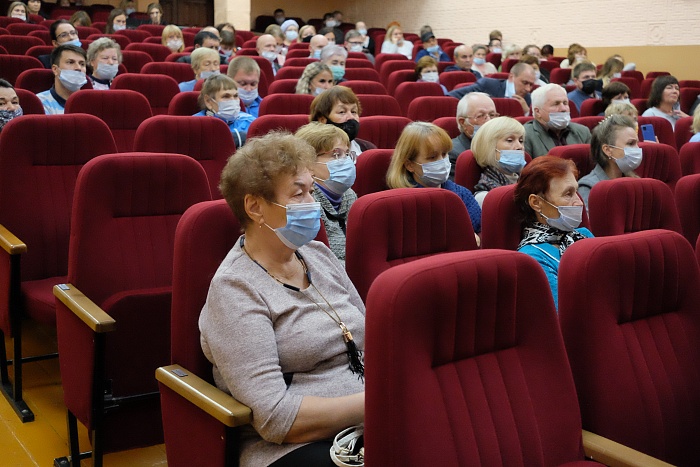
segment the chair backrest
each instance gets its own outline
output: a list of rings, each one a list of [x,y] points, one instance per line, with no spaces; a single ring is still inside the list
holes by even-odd
[[[670,75],[670,72],[664,71],[650,71],[646,73],[645,79],[654,79],[657,77]]]
[[[415,64],[413,61],[407,60],[405,56],[401,55],[402,59],[399,59],[383,61],[377,69],[379,72],[380,82],[386,85],[388,81],[389,76],[392,72],[400,70],[415,70]],[[376,61],[375,66],[376,68]]]
[[[678,212],[684,235],[691,245],[695,245],[700,233],[700,173],[688,175],[681,178],[676,185],[674,195]]]
[[[77,29],[76,30],[80,39],[83,40],[88,40],[88,38],[92,35],[102,34],[100,30],[94,27],[90,27],[80,26],[75,28]]]
[[[261,101],[259,111],[259,116],[277,114],[277,115],[298,114],[309,114],[310,106],[315,96],[307,94],[270,94]]]
[[[306,44],[307,48],[303,49],[292,49],[290,48],[287,53],[286,58],[288,60],[292,58],[309,58],[309,55],[308,44]],[[286,60],[284,64],[287,64]],[[296,44],[291,44],[294,45]]]
[[[169,48],[161,44],[154,44],[139,42],[132,42],[124,49],[127,51],[141,51],[146,53],[156,62],[164,62],[166,57],[172,53]]]
[[[519,62],[519,59],[504,59],[501,64],[501,68],[502,72],[506,73],[510,73],[512,67]]]
[[[384,83],[388,93],[395,96],[395,91],[399,84],[406,82],[415,82],[416,80],[415,72],[411,69],[400,69],[390,73],[385,83]]]
[[[682,146],[679,155],[682,172],[682,175],[688,175],[700,173],[700,142],[694,142],[692,143],[688,142]]]
[[[583,101],[583,102],[579,113],[580,117],[597,116],[605,111],[602,99],[587,99]]]
[[[550,71],[550,82],[557,84],[564,85],[571,79],[572,71],[573,70],[569,69],[556,68]]]
[[[304,71],[305,67],[297,66],[286,66],[281,68],[280,68],[274,78],[274,80],[280,79],[293,79],[298,80],[302,75]]]
[[[485,56],[486,61],[491,63],[497,68],[499,68],[502,62],[502,58],[501,53],[493,53],[489,52],[491,53],[487,53],[486,58]]]
[[[25,53],[26,57],[27,56],[38,58],[43,55],[50,55],[54,48],[53,46],[45,45],[41,45],[39,46],[34,46],[29,48]]]
[[[181,92],[175,96],[174,96],[169,105],[168,110],[168,115],[183,116],[191,116],[197,113],[201,110],[198,103],[198,97],[200,93],[199,91],[187,91],[185,92]]]
[[[259,66],[261,70],[261,73],[265,75],[267,83],[272,83],[276,76],[273,71],[272,65],[269,60],[263,57],[259,56],[256,51],[255,55],[250,56]],[[277,71],[278,73],[284,69],[284,67]],[[301,70],[303,71],[304,66]],[[301,76],[300,74],[297,78]]]
[[[30,69],[44,69],[43,64],[35,57],[20,55],[11,55],[2,54],[0,57],[0,70],[2,70],[2,77],[14,85],[18,76],[24,71]],[[42,90],[48,89],[47,87]]]
[[[679,234],[663,230],[653,230],[609,238],[585,239],[572,245],[562,257],[559,269],[559,319],[579,399],[583,428],[675,465],[693,465],[699,456],[695,435],[700,429],[700,371],[700,348],[696,345],[700,337],[700,316],[697,311],[700,300],[700,280],[698,266],[691,245]]]
[[[680,102],[682,112],[690,113],[690,110],[700,94],[700,88],[681,88],[680,91]]]
[[[43,105],[39,99],[36,94],[30,91],[16,87],[15,90],[21,104],[24,115],[35,114],[43,115],[45,113]]]
[[[177,83],[194,80],[195,76],[194,72],[189,64],[185,63],[161,62],[152,62],[144,65],[141,69],[140,74],[156,74],[169,76]]]
[[[97,116],[109,126],[117,146],[118,152],[127,152],[132,150],[136,131],[141,122],[152,116],[151,109],[147,99],[141,94],[135,91],[120,89],[113,89],[108,92],[96,90],[85,90],[71,94],[66,103],[65,114],[85,113]]]
[[[411,101],[408,107],[407,116],[410,120],[417,121],[427,121],[431,122],[440,117],[447,117],[456,115],[458,100],[449,96],[419,96]]]
[[[650,178],[623,178],[601,181],[595,184],[590,193],[588,203],[591,227],[592,232],[597,236],[606,236],[619,235],[632,232],[662,228],[682,233],[680,221],[672,191],[664,182]]]
[[[640,83],[644,80],[644,76],[643,73],[637,70],[626,70],[628,71],[623,70],[621,73],[622,78],[623,77],[630,77],[635,79]]]
[[[371,149],[363,152],[356,162],[356,178],[352,188],[359,197],[369,194],[389,189],[386,183],[386,176],[393,153],[393,149]]]
[[[630,90],[629,95],[630,98],[644,98],[641,94],[641,81],[633,77],[627,77],[623,76],[623,77],[611,79],[611,83],[617,81],[623,83],[628,86]]]
[[[318,59],[306,56],[308,57],[297,57],[287,58],[285,61],[285,66],[305,67],[311,63],[319,61]],[[308,56],[308,51],[307,54]]]
[[[89,160],[101,154],[116,152],[116,145],[107,125],[99,119],[90,115],[26,115],[9,122],[3,129],[0,146],[0,223],[25,243],[29,248],[22,258],[22,280],[32,280],[65,275],[67,271],[67,262],[70,218],[75,181],[81,167]]]
[[[693,116],[685,117],[678,119],[675,125],[674,132],[676,147],[680,152],[683,146],[684,145],[689,142],[690,139],[693,135],[692,126],[693,120]]]
[[[167,113],[171,101],[180,91],[177,83],[172,77],[162,74],[142,74],[131,73],[118,76],[112,81],[112,90],[129,90],[138,92],[147,98],[153,115],[161,115]],[[163,65],[165,63],[152,63],[146,65]]]
[[[650,124],[654,127],[654,132],[659,142],[676,148],[676,140],[673,128],[669,121],[661,117],[644,117],[640,116],[637,118],[639,127],[638,134],[640,141],[643,141],[641,129],[641,125]]]
[[[141,152],[152,152],[175,153],[187,155],[198,161],[204,169],[209,181],[212,198],[217,199],[222,198],[218,187],[220,176],[228,158],[235,153],[236,148],[228,127],[223,121],[217,118],[204,117],[159,115],[145,120],[139,127],[136,133],[134,145],[134,150]]]
[[[285,93],[286,94],[294,94],[296,91],[296,87],[298,80],[294,79],[277,79],[272,82],[268,88],[268,95]]]
[[[127,69],[129,73],[140,73],[140,72],[144,65],[153,61],[152,57],[148,53],[138,50],[122,50],[122,56],[123,58],[122,62]]]
[[[371,81],[380,82],[379,75],[375,69],[371,68],[366,68],[346,68],[345,72],[344,79],[349,80],[364,80]]]
[[[585,126],[592,132],[594,129],[604,118],[603,116],[590,116],[588,117],[582,117],[572,118],[571,121]]]
[[[142,30],[130,29],[124,29],[126,30],[116,31],[115,34],[120,34],[125,36],[129,38],[132,43],[139,43],[143,42],[146,38],[151,36],[151,34],[147,32]]]
[[[30,68],[20,73],[17,77],[15,84],[16,87],[30,91],[36,94],[45,91],[53,86],[55,81],[55,77],[51,69],[47,69],[43,68]]]
[[[353,90],[355,94],[365,94],[388,95],[387,91],[383,84],[375,81],[367,80],[349,80],[341,83],[340,85],[347,87]]]
[[[401,108],[398,102],[393,96],[372,94],[356,94],[361,104],[363,116],[402,116]]]
[[[640,97],[646,100],[649,96],[653,82],[655,79],[655,77],[651,77],[651,79],[648,75],[640,84]]]
[[[648,102],[647,98],[643,98],[639,99],[631,99],[631,104],[634,105],[638,112],[640,116],[645,112],[648,107]]]
[[[31,31],[26,35],[39,38],[48,46],[52,46],[52,41],[49,30],[45,29],[36,29],[32,31]]]
[[[578,177],[580,178],[588,174],[592,171],[596,164],[591,157],[589,144],[571,144],[573,145],[557,146],[551,149],[547,154],[550,155],[565,159],[573,160],[579,172]]]
[[[0,38],[0,46],[2,46],[12,55],[24,55],[29,48],[40,45],[46,45],[44,41],[37,37],[18,35],[2,35]]]
[[[137,30],[142,30],[147,32],[152,36],[161,36],[162,32],[165,27],[164,25],[148,24],[142,24],[136,27]]]
[[[362,298],[366,299],[369,288],[378,275],[392,267],[428,256],[441,253],[477,249],[476,242],[467,209],[459,197],[450,190],[421,188],[403,188],[367,194],[357,199],[349,213],[346,242],[346,270]]]
[[[428,96],[445,97],[457,103],[456,99],[444,96],[442,89],[439,84],[435,83],[421,82],[405,82],[398,85],[393,93],[401,108],[403,115],[407,116],[409,106],[414,99],[424,96]]]
[[[365,443],[368,465],[399,466],[408,458],[412,465],[433,465],[439,452],[439,465],[526,465],[531,466],[560,465],[583,459],[580,418],[575,389],[553,303],[547,296],[549,287],[542,268],[531,258],[518,253],[492,250],[444,254],[392,268],[377,278],[368,295],[365,342],[367,378],[366,382]],[[410,343],[410,352],[399,343]],[[430,426],[425,430],[416,430],[416,426]]]
[[[460,130],[457,124],[455,117],[439,117],[433,121],[433,123],[446,131],[450,137],[454,139],[460,134]]]
[[[456,85],[464,83],[472,83],[476,82],[476,77],[473,73],[466,71],[448,71],[440,74],[440,83],[445,86],[448,91],[450,91],[454,89]]]
[[[363,53],[357,53],[358,55],[355,57],[349,56],[346,62],[346,68],[370,68],[375,71],[374,65],[366,57]],[[349,52],[349,54],[353,54],[353,52]],[[359,54],[363,56],[360,58]]]
[[[404,117],[380,116],[369,116],[361,118],[360,129],[358,133],[359,138],[370,142],[380,149],[393,149],[405,126],[411,122],[408,118]]]
[[[279,115],[274,114],[266,115],[261,115],[252,122],[248,130],[247,137],[249,139],[258,136],[263,136],[270,131],[283,129],[293,133],[301,127],[309,122],[308,112],[307,114],[301,114]],[[263,102],[268,98],[266,97]]]
[[[6,29],[9,31],[10,35],[22,36],[26,36],[31,32],[37,30],[42,31],[49,31],[44,26],[36,24],[26,23],[12,23],[7,25]]]
[[[673,190],[677,181],[682,175],[680,163],[680,159],[676,150],[667,144],[643,143],[638,143],[643,150],[643,158],[641,164],[635,171],[640,177],[654,178],[662,181],[668,185]]]
[[[518,101],[514,99],[510,98],[491,98],[495,105],[496,110],[499,114],[503,116],[518,117],[523,116],[524,112],[522,107]]]
[[[679,84],[680,88],[700,88],[700,80],[696,80],[692,79],[694,80],[679,80]]]
[[[388,61],[397,60],[404,60],[404,61],[408,60],[407,57],[402,54],[377,53],[376,53],[375,56],[375,69],[380,71],[384,62]],[[378,43],[378,48],[381,49],[381,43]]]
[[[482,173],[482,169],[476,161],[471,150],[466,150],[459,155],[455,166],[455,183],[463,186],[473,192],[474,191],[474,187],[478,182]]]
[[[123,35],[119,34],[108,34],[101,33],[97,34],[93,34],[87,37],[88,40],[96,40],[102,37],[107,37],[118,43],[123,51],[131,42],[129,38]]]

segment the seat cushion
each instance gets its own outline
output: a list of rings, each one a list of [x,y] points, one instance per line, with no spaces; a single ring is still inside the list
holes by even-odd
[[[39,280],[21,282],[21,290],[24,310],[31,318],[44,324],[55,327],[56,318],[55,315],[55,300],[52,289],[54,285],[67,282],[67,276],[57,276]]]

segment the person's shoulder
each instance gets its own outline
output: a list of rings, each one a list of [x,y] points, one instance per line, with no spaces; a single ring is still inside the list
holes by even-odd
[[[202,117],[206,115],[204,110],[200,110],[202,111],[198,112],[192,116],[201,117]]]
[[[571,130],[575,132],[587,134],[590,134],[590,129],[588,126],[584,125],[574,122],[570,122],[569,125]]]
[[[594,238],[594,236],[592,232],[587,228],[583,227],[581,227],[574,230],[588,238]]]
[[[472,194],[466,187],[462,186],[451,180],[447,180],[442,187],[457,194],[461,197],[468,196]]]
[[[50,91],[51,90],[45,90],[47,91],[43,91],[36,94],[37,96],[40,100],[52,98]]]
[[[252,122],[256,117],[248,113],[244,112],[240,112],[237,118],[238,119],[243,121]]]
[[[313,268],[320,269],[329,273],[335,271],[336,273],[344,270],[344,268],[331,249],[322,242],[314,240],[299,248],[299,253]]]
[[[457,71],[461,71],[460,68],[455,65],[451,65],[447,67],[446,67],[444,71],[444,72]]]
[[[525,131],[535,131],[537,128],[536,124],[536,120],[532,119],[523,124]]]
[[[700,142],[700,132],[695,134],[690,138],[689,142]]]
[[[651,107],[647,109],[642,113],[643,118],[644,117],[649,116],[656,116],[656,109],[655,107]]]

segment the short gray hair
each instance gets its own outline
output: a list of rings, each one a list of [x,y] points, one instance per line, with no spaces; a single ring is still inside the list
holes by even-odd
[[[98,54],[104,50],[109,49],[116,49],[117,53],[118,63],[122,64],[122,56],[121,49],[118,43],[110,38],[106,37],[101,37],[90,44],[87,51],[87,62],[90,63],[95,60]]]
[[[474,100],[477,97],[484,97],[491,98],[487,93],[481,92],[473,92],[465,95],[459,100],[456,113],[457,123],[459,128],[459,117],[467,117],[469,112],[469,108],[470,102]]]
[[[335,44],[329,44],[323,48],[321,52],[321,56],[320,61],[324,62],[330,58],[335,55],[342,55],[346,60],[348,56],[348,52],[343,46]]]
[[[360,33],[355,29],[351,29],[345,34],[345,38],[344,39],[346,43],[349,39],[351,39],[357,37],[362,37]]]
[[[548,93],[553,90],[563,90],[566,95],[566,90],[561,85],[553,83],[549,83],[545,85],[538,88],[531,93],[531,98],[532,108],[542,108],[546,101]]]

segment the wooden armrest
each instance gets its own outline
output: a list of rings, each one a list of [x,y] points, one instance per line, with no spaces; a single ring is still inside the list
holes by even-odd
[[[53,287],[53,294],[70,310],[96,333],[103,333],[113,331],[117,322],[91,300],[71,284],[58,284]]]
[[[634,466],[657,467],[670,467],[672,465],[658,459],[604,437],[585,430],[583,430],[583,444],[586,457],[612,467]]]
[[[252,418],[251,409],[237,401],[232,397],[195,375],[191,373],[179,365],[171,365],[165,367],[161,367],[156,370],[156,379],[175,392],[225,425],[231,427],[235,427],[251,423]]]
[[[0,224],[0,248],[1,248],[11,255],[15,255],[19,254],[26,253],[27,249],[26,245],[20,239],[10,232],[7,228]]]

